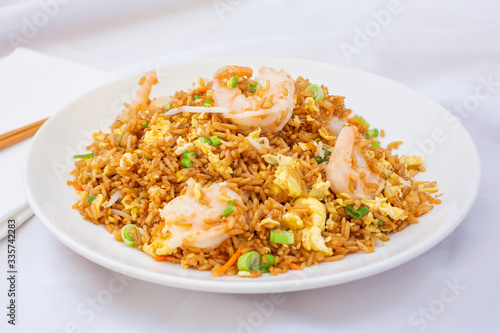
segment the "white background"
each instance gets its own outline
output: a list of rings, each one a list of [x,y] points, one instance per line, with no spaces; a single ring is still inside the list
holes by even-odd
[[[313,332],[469,332],[474,331],[491,332],[500,330],[500,262],[498,258],[498,172],[500,132],[500,23],[498,1],[401,1],[395,6],[389,1],[267,1],[261,0],[179,1],[100,1],[96,0],[0,1],[0,57],[7,56],[18,45],[120,76],[155,66],[216,57],[241,56],[267,56],[315,60],[362,69],[402,82],[438,102],[457,116],[475,140],[482,162],[482,182],[477,202],[461,225],[439,245],[412,261],[376,276],[333,287],[276,295],[228,295],[180,290],[125,278],[118,279],[114,273],[81,257],[57,241],[35,216],[17,231],[18,264],[19,268],[17,323],[15,327],[6,324],[6,239],[0,241],[0,331],[29,332]],[[491,92],[487,98],[478,99],[476,88],[480,85]],[[10,110],[0,109],[2,119]],[[9,162],[21,165],[21,159]]]

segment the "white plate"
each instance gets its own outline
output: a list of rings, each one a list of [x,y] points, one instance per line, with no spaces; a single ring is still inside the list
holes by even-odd
[[[156,262],[144,253],[116,241],[103,227],[84,221],[77,211],[70,208],[78,197],[66,182],[70,178],[68,173],[74,166],[73,154],[86,152],[85,148],[90,142],[90,134],[99,129],[105,130],[119,112],[124,101],[131,101],[141,74],[121,79],[101,87],[73,102],[48,120],[36,134],[26,160],[25,181],[29,202],[35,213],[55,236],[68,247],[85,257],[105,267],[136,278],[160,284],[189,289],[229,293],[267,293],[311,289],[348,282],[382,272],[406,262],[425,252],[442,240],[456,228],[469,211],[476,197],[480,180],[480,163],[476,148],[468,133],[450,113],[434,102],[403,85],[385,78],[357,70],[321,63],[298,60],[267,58],[238,58],[234,59],[217,59],[160,68],[158,73],[160,82],[153,90],[153,96],[167,95],[181,89],[188,89],[200,76],[210,78],[217,69],[229,64],[249,66],[256,69],[263,65],[287,70],[293,77],[303,76],[315,83],[325,84],[331,93],[346,96],[346,106],[364,117],[375,127],[385,129],[388,139],[401,139],[405,141],[400,153],[418,153],[425,158],[426,172],[419,175],[420,179],[437,180],[442,196],[443,203],[402,232],[391,236],[391,240],[371,254],[359,253],[349,255],[342,261],[322,264],[300,271],[293,271],[277,276],[267,274],[257,279],[230,277],[212,277],[209,272],[202,272],[163,262]]]

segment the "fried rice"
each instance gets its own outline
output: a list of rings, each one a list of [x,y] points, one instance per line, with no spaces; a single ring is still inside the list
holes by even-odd
[[[345,107],[344,97],[331,94],[326,86],[320,85],[324,97],[318,98],[308,79],[299,77],[293,81],[293,110],[280,129],[242,126],[224,112],[212,113],[219,107],[214,96],[214,82],[202,78],[189,89],[177,91],[174,95],[150,100],[148,96],[157,77],[149,72],[139,83],[138,98],[124,106],[124,110],[111,127],[109,133],[96,132],[88,154],[77,156],[72,183],[80,197],[73,207],[87,220],[104,227],[118,241],[123,241],[159,261],[180,264],[184,267],[220,274],[259,277],[266,271],[274,275],[324,262],[339,261],[351,252],[375,252],[379,243],[389,241],[391,235],[404,230],[439,203],[436,182],[417,181],[414,176],[425,170],[422,158],[417,156],[398,156],[393,151],[402,143],[397,141],[382,148],[376,135],[369,136],[369,125]],[[332,122],[341,122],[344,127],[356,127],[356,144],[362,154],[352,159],[353,167],[364,159],[369,170],[380,179],[383,186],[379,191],[359,196],[333,192],[328,173],[339,132]],[[260,98],[259,109],[266,110],[272,107],[273,99],[262,95],[270,82],[260,82],[260,90],[252,77],[232,73],[225,80],[229,89],[238,89],[242,96]],[[272,255],[274,262],[267,270],[255,269],[239,270],[237,260],[241,255],[255,250],[263,259],[267,253]],[[291,235],[291,241],[283,243],[271,237],[281,234]],[[136,225],[128,235],[123,234],[122,229],[128,225]],[[352,176],[348,187],[354,192],[357,183]],[[194,225],[203,225],[195,234],[191,232]]]

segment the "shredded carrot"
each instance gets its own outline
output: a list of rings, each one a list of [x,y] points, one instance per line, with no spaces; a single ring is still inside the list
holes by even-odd
[[[83,190],[79,185],[77,180],[75,179],[72,183],[74,188],[78,191],[83,191]]]
[[[301,267],[298,265],[294,263],[290,263],[289,266],[290,269],[293,270],[301,270]]]
[[[166,261],[168,256],[152,256],[153,259],[160,262],[162,261]]]
[[[359,123],[354,120],[354,118],[349,118],[347,119],[348,123],[349,123],[355,126],[359,126]]]
[[[207,91],[208,89],[208,87],[204,86],[206,87],[199,87],[198,90],[199,91],[203,93]]]
[[[369,130],[368,129],[366,126],[355,121],[354,118],[349,118],[348,117],[347,122],[357,127],[360,132],[364,134],[365,133]]]
[[[246,247],[247,246],[246,244],[242,244],[225,264],[215,270],[212,274],[212,276],[216,276],[220,275],[224,273],[234,264],[235,264],[238,259],[242,254],[242,249]]]

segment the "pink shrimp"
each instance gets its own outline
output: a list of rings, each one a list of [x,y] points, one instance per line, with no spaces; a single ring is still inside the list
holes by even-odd
[[[246,97],[237,86],[233,88],[226,83],[234,76],[239,77],[245,76],[249,78],[253,76],[253,71],[250,67],[231,66],[227,66],[218,70],[215,74],[213,80],[213,96],[216,106],[229,108],[230,111],[222,114],[240,127],[240,130],[253,130],[259,127],[263,130],[275,132],[281,130],[291,117],[294,106],[294,100],[293,95],[295,91],[295,84],[290,75],[283,71],[277,71],[271,68],[263,67],[259,70],[259,75],[255,80],[260,84],[257,89],[257,93]],[[264,98],[271,102],[267,107],[259,106]]]
[[[118,120],[127,121],[133,118],[137,112],[147,109],[149,104],[149,99],[152,88],[158,81],[156,72],[150,71],[144,76],[140,79],[139,83],[139,87],[133,100],[130,105],[127,106]]]
[[[344,193],[353,198],[360,198],[362,199],[372,197],[380,193],[384,186],[384,180],[377,174],[372,171],[368,166],[365,158],[361,152],[361,148],[356,145],[356,139],[359,134],[357,130],[354,126],[344,126],[340,132],[326,168],[327,178],[330,183],[330,186],[333,192],[338,195]],[[356,164],[353,163],[353,154],[356,159]],[[350,186],[351,180],[355,186]],[[366,186],[369,184],[373,186]]]

